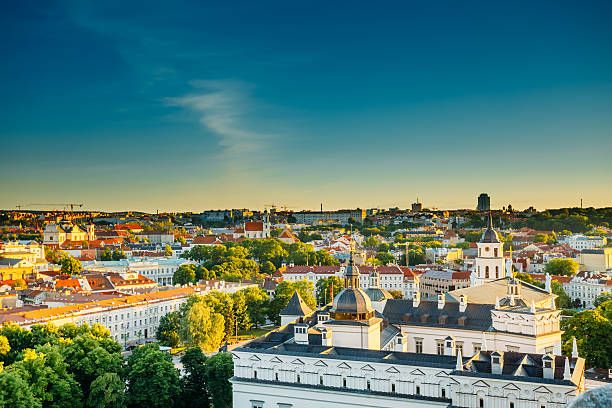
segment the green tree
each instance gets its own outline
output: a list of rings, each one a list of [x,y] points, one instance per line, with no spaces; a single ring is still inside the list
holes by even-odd
[[[277,285],[274,298],[270,303],[267,312],[269,319],[279,324],[280,322],[280,313],[287,305],[293,293],[297,290],[304,301],[313,311],[316,307],[316,299],[314,295],[314,284],[309,281],[303,280],[298,282],[283,281]]]
[[[212,403],[215,408],[230,408],[232,405],[232,387],[229,380],[233,375],[233,367],[232,355],[229,353],[218,353],[208,359],[205,366],[206,386],[211,399]]]
[[[369,236],[363,240],[363,246],[367,248],[376,248],[380,245],[380,241],[373,236]]]
[[[539,233],[540,234],[536,234],[533,240],[534,243],[546,243],[548,240],[548,236],[547,234]]]
[[[82,265],[78,260],[70,256],[68,256],[61,259],[61,270],[62,274],[71,275],[78,275],[83,269]]]
[[[220,345],[224,334],[224,318],[221,314],[213,312],[204,302],[196,302],[189,310],[183,319],[181,326],[181,338],[184,344],[200,347],[209,352],[216,351]]]
[[[104,261],[111,261],[113,257],[113,253],[110,247],[106,247],[104,250],[102,255],[101,256],[101,260]]]
[[[156,408],[170,408],[174,406],[174,402],[180,394],[179,371],[175,368],[170,355],[161,351],[155,343],[136,348],[128,360],[125,374],[127,382],[127,397],[128,407],[133,408],[147,407]]]
[[[265,261],[262,265],[261,263],[260,269],[261,273],[269,275],[271,275],[276,271],[276,267],[275,266],[272,262],[268,261]]]
[[[602,314],[604,317],[610,321],[612,321],[612,299],[599,304],[597,308],[598,312]]]
[[[246,309],[249,316],[249,320],[257,327],[265,323],[266,321],[266,313],[268,306],[268,297],[265,291],[259,288],[253,287],[252,287],[241,290],[245,297]]]
[[[185,264],[180,266],[179,266],[173,275],[173,283],[183,285],[196,282],[196,267],[192,264]]]
[[[551,281],[551,289],[552,293],[558,296],[555,300],[555,304],[557,309],[566,309],[572,307],[572,299],[568,296],[563,288],[562,284],[555,280]]]
[[[168,244],[166,244],[164,250],[164,254],[169,257],[173,255],[173,252],[171,246]]]
[[[580,356],[584,358],[589,366],[595,366],[601,368],[609,368],[612,361],[612,323],[607,319],[597,310],[585,310],[576,314],[572,317],[561,321],[561,328],[564,332],[562,336],[564,355],[571,355],[572,340],[575,336]]]
[[[41,408],[41,404],[39,400],[35,400],[29,385],[21,376],[18,372],[12,371],[7,372],[0,372],[0,407],[21,408]]]
[[[597,307],[601,305],[601,304],[610,300],[612,300],[612,293],[608,292],[602,292],[601,294],[594,299],[594,306]]]
[[[79,384],[86,400],[90,392],[90,387],[93,381],[106,373],[113,373],[117,374],[121,373],[123,366],[123,359],[121,355],[121,348],[120,344],[110,338],[96,337],[90,333],[86,333],[75,338],[64,347],[63,354],[70,371],[75,375],[75,379]]]
[[[181,245],[185,245],[186,243],[186,238],[180,235],[178,236],[177,237],[175,241],[181,244]]]
[[[381,265],[385,265],[392,264],[395,260],[394,256],[388,253],[384,252],[385,253],[381,252],[377,253],[376,258],[380,263]]]
[[[181,384],[182,394],[180,399],[183,407],[204,408],[209,407],[209,397],[206,385],[206,369],[205,364],[207,359],[199,347],[193,347],[186,350],[184,355],[180,359],[186,374],[181,379]]]
[[[316,300],[319,305],[324,305],[332,302],[336,295],[344,288],[344,284],[342,280],[336,276],[330,276],[329,278],[319,279],[316,284]],[[333,286],[333,292],[331,291]]]
[[[0,335],[0,355],[6,355],[11,350],[9,342],[6,336]]]
[[[250,316],[247,312],[246,297],[242,291],[239,291],[231,295],[233,303],[233,308],[235,319],[236,325],[239,330],[247,331],[251,328],[253,324],[250,320]]]
[[[108,372],[102,374],[95,379],[91,384],[89,396],[86,404],[88,408],[124,408],[126,403],[125,387],[125,383],[116,372]]]
[[[314,253],[314,260],[313,264],[317,265],[321,265],[334,266],[338,265],[339,263],[338,259],[335,258],[329,254],[327,250],[323,249]]]
[[[197,266],[195,269],[195,278],[197,283],[201,280],[211,280],[216,279],[216,277],[213,273],[203,266]]]
[[[171,347],[177,347],[180,343],[180,337],[179,333],[181,328],[181,316],[179,311],[174,311],[161,316],[159,324],[156,333],[156,337],[163,345]]]
[[[125,259],[126,257],[124,251],[121,249],[116,249],[112,251],[112,254],[111,258],[116,261],[118,260]]]
[[[551,259],[544,267],[544,271],[552,275],[573,276],[578,271],[579,265],[575,260],[571,259]]]
[[[47,344],[37,347],[36,351],[32,349],[24,349],[23,354],[23,359],[7,367],[7,371],[16,372],[30,385],[34,399],[42,403],[43,408],[82,407],[82,392],[72,374],[68,372],[67,366],[60,351],[60,346]]]
[[[403,299],[403,295],[401,291],[397,290],[389,290],[389,292],[393,297],[395,299]]]

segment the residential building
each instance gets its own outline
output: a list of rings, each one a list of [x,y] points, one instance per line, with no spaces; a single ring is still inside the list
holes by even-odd
[[[594,300],[603,293],[606,292],[612,293],[612,277],[609,273],[581,271],[571,278],[569,282],[563,283],[563,288],[568,296],[574,301],[578,301],[580,303],[580,307],[585,308],[592,309],[595,307]]]
[[[458,289],[468,287],[472,284],[470,279],[471,273],[470,271],[459,271],[448,269],[430,269],[419,276],[420,284],[420,292],[422,297],[438,296],[438,294],[443,294]]]
[[[86,323],[90,325],[97,323],[101,324],[109,329],[113,338],[125,345],[149,338],[154,338],[160,318],[167,313],[178,310],[181,304],[187,301],[189,296],[204,294],[211,290],[217,290],[228,293],[232,293],[242,289],[257,285],[237,283],[228,283],[220,281],[210,281],[205,284],[191,287],[185,287],[145,294],[115,297],[51,308],[26,309],[22,310],[18,309],[8,310],[0,312],[0,322],[13,322],[25,328],[29,328],[33,325],[51,323],[59,326],[68,323],[81,324]],[[99,295],[90,295],[94,299]]]
[[[411,299],[413,294],[419,291],[419,279],[415,273],[408,267],[395,265],[387,266],[361,266],[359,267],[362,272],[360,276],[360,287],[368,289],[371,282],[368,275],[375,271],[380,275],[379,282],[381,288],[388,291],[395,290],[402,292],[405,298]],[[316,284],[320,279],[324,279],[334,276],[342,279],[346,270],[347,266],[291,266],[279,268],[284,280],[295,282],[296,281],[306,280]]]
[[[174,241],[174,233],[165,231],[146,231],[148,232],[143,232],[136,234],[140,239],[147,239],[150,244],[172,244]]]
[[[130,272],[137,273],[156,282],[161,286],[169,285],[173,285],[173,276],[175,271],[182,265],[191,264],[195,264],[195,262],[183,259],[167,258],[144,258],[138,258],[124,259],[116,261],[83,261],[82,264],[85,270],[93,272],[97,272],[106,273],[110,272],[123,273]]]
[[[594,249],[604,247],[607,243],[607,238],[600,236],[588,236],[577,234],[572,234],[574,235],[566,236],[565,243],[569,245],[572,249],[580,251],[587,249]]]
[[[460,248],[446,248],[426,248],[425,254],[426,262],[431,263],[455,263],[455,261],[461,261],[463,258],[463,250]]]
[[[312,225],[325,223],[347,225],[350,219],[353,219],[357,222],[362,223],[366,216],[366,211],[361,209],[357,209],[355,210],[323,211],[303,211],[294,213],[293,216],[298,224],[307,224]]]
[[[604,272],[612,269],[612,248],[608,247],[609,248],[591,249],[586,249],[577,254],[576,259],[580,266],[580,270],[585,271],[599,271]]]

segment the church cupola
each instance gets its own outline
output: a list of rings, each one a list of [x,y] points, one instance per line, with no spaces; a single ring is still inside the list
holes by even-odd
[[[518,302],[521,298],[521,287],[520,280],[511,277],[508,281],[506,298],[508,299],[510,306],[516,306]]]
[[[345,270],[344,276],[344,280],[345,288],[358,289],[360,288],[359,277],[359,271],[358,267],[354,263],[353,255],[352,252],[349,260],[349,264]]]

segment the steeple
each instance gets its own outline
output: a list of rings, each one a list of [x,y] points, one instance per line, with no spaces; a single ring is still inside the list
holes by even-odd
[[[353,252],[351,251],[350,259],[349,260],[349,264],[345,270],[344,278],[345,282],[345,288],[357,289],[360,287],[359,278],[359,271],[358,267],[354,263]]]

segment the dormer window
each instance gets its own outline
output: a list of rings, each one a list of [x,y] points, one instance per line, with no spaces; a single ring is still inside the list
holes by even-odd
[[[552,363],[550,361],[546,361],[544,364],[545,368],[552,368]]]
[[[499,364],[500,360],[499,357],[493,357],[492,361],[493,361],[494,364]]]

